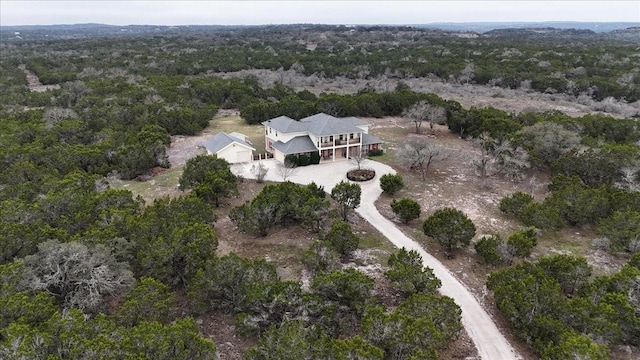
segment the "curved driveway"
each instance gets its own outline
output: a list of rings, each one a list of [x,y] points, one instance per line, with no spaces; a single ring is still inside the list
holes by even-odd
[[[380,214],[374,204],[377,198],[381,195],[382,191],[379,185],[379,176],[388,173],[396,173],[391,167],[375,161],[366,160],[362,166],[376,169],[376,178],[366,183],[360,183],[362,191],[360,207],[356,211],[376,228],[397,247],[416,251],[422,256],[424,266],[432,268],[434,273],[443,282],[439,293],[453,298],[462,310],[462,323],[473,342],[481,358],[486,360],[505,359],[521,359],[497,327],[489,315],[466,287],[440,262],[422,248],[419,244],[408,237],[391,222]],[[356,166],[346,161],[336,162],[297,168],[294,174],[288,180],[302,184],[307,184],[311,182],[324,186],[325,191],[329,192],[338,182],[346,179],[345,175],[347,170]],[[265,180],[276,181],[282,181],[277,171],[277,163],[273,160],[268,160],[263,162],[269,169]],[[248,178],[253,178],[250,172],[250,168],[255,162],[251,164],[239,164],[233,166],[234,172]]]

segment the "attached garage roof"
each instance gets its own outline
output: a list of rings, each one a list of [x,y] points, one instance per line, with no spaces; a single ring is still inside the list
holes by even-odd
[[[274,149],[279,151],[286,155],[293,154],[318,151],[316,147],[308,136],[299,136],[292,139],[285,143],[278,141],[272,145]]]
[[[203,142],[203,146],[211,153],[214,154],[225,148],[235,142],[247,148],[252,150],[256,150],[255,148],[242,139],[236,137],[226,133],[221,132]]]
[[[362,136],[362,144],[365,145],[378,144],[382,143],[382,140],[372,135],[365,133],[363,133]]]

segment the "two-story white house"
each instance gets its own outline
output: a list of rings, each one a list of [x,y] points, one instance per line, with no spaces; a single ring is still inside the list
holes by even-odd
[[[322,160],[334,161],[357,156],[362,152],[367,152],[374,149],[381,149],[382,141],[378,138],[368,134],[369,124],[355,117],[337,118],[324,113],[320,113],[302,119],[298,121],[285,116],[282,116],[263,122],[265,134],[265,143],[266,151],[272,154],[278,160],[284,163],[286,155],[309,155],[314,152],[318,152]]]

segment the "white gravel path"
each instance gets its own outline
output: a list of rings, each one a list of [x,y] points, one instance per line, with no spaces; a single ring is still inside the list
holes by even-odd
[[[438,260],[428,253],[416,242],[407,236],[390,221],[382,216],[377,210],[374,203],[381,194],[382,190],[379,185],[379,176],[388,173],[396,173],[392,168],[384,164],[366,159],[362,167],[373,168],[376,172],[376,176],[373,180],[360,184],[362,190],[360,207],[355,210],[375,227],[397,247],[416,251],[422,256],[424,265],[433,269],[434,273],[443,283],[439,293],[453,298],[462,310],[462,323],[470,337],[473,341],[480,357],[487,360],[522,359],[502,334],[487,312],[468,289]],[[311,182],[324,186],[325,191],[330,192],[333,187],[342,180],[346,180],[345,172],[356,166],[346,160],[333,163],[328,163],[298,168],[288,180],[302,184],[307,184]],[[269,168],[265,180],[274,181],[283,181],[277,170],[278,164],[274,159],[261,162]],[[253,178],[249,169],[255,162],[250,164],[237,164],[232,167],[233,172],[248,178]]]

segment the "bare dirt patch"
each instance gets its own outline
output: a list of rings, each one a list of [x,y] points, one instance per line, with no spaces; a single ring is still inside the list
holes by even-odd
[[[18,67],[24,72],[27,80],[29,90],[35,92],[44,92],[49,90],[58,89],[61,87],[57,84],[49,85],[45,85],[41,83],[37,75],[31,71],[27,69],[25,64],[20,64]]]
[[[617,116],[631,116],[640,111],[640,101],[628,104],[622,102],[608,105],[607,100],[601,102],[587,101],[581,104],[575,96],[563,94],[543,94],[523,88],[515,89],[508,89],[486,85],[466,84],[444,81],[436,77],[415,78],[398,80],[382,77],[369,79],[327,78],[314,74],[307,76],[293,70],[281,70],[249,69],[236,72],[220,73],[210,73],[209,76],[217,76],[225,78],[253,76],[257,77],[263,87],[271,87],[278,82],[294,88],[298,91],[303,90],[311,91],[317,95],[323,92],[343,94],[354,94],[366,87],[381,92],[394,90],[397,84],[401,81],[410,87],[413,91],[434,93],[445,99],[457,101],[467,108],[491,106],[509,112],[558,110],[572,116],[581,116],[607,108],[608,115]]]

